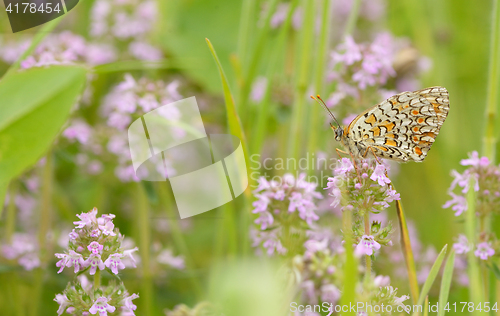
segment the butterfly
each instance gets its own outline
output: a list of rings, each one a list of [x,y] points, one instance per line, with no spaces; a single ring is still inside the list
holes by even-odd
[[[422,163],[439,133],[441,127],[449,112],[449,94],[445,87],[437,86],[411,92],[403,92],[393,96],[382,102],[368,109],[359,115],[347,127],[342,127],[320,97],[318,97],[322,105],[337,124],[337,128],[330,124],[335,133],[335,139],[341,143],[347,151],[337,149],[337,153],[349,154],[353,158],[383,158],[403,162],[414,161]]]

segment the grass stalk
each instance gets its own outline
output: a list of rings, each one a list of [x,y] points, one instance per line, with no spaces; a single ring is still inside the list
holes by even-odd
[[[348,19],[346,26],[344,30],[344,35],[342,39],[349,35],[353,35],[352,34],[356,25],[357,19],[358,21],[359,12],[361,4],[361,0],[354,0],[352,3],[351,11],[350,11]]]
[[[141,294],[142,307],[141,310],[145,316],[153,315],[153,299],[152,278],[150,262],[151,255],[150,251],[151,243],[150,209],[146,190],[140,181],[135,187],[136,208],[135,206],[137,223],[139,234],[139,250],[141,258],[142,275]]]
[[[483,140],[483,155],[488,157],[493,163],[495,160],[495,155],[498,131],[497,112],[500,105],[499,101],[500,77],[500,6],[497,0],[493,0],[491,31],[490,53],[489,60],[489,69],[487,89],[487,94],[485,118],[486,127],[485,128],[485,134]]]
[[[329,42],[331,19],[331,1],[327,0],[323,0],[323,5],[321,11],[322,15],[321,22],[321,28],[318,46],[316,51],[315,64],[315,94],[323,94],[325,85],[325,67],[328,49],[329,49]],[[308,142],[308,152],[312,154],[317,150],[320,129],[317,126],[321,126],[322,119],[320,106],[313,106],[311,110],[308,129],[309,133]],[[309,172],[312,173],[314,168],[310,168]]]
[[[31,315],[35,316],[40,314],[40,306],[45,273],[46,269],[46,264],[48,260],[48,251],[51,247],[48,247],[47,236],[50,229],[52,213],[51,211],[52,205],[53,177],[53,157],[52,152],[50,149],[46,156],[45,163],[41,171],[41,201],[39,225],[38,238],[40,253],[41,268],[36,269],[35,273],[33,291],[33,302]]]
[[[248,119],[247,115],[248,99],[251,89],[252,84],[257,73],[259,63],[262,59],[261,57],[263,52],[270,28],[270,21],[272,16],[276,9],[279,0],[270,0],[268,10],[264,19],[263,20],[263,25],[259,32],[257,39],[256,45],[250,58],[249,65],[245,73],[244,78],[238,100],[238,110],[241,116],[244,120]]]
[[[371,256],[367,255],[365,257],[366,270],[365,273],[365,281],[366,281],[370,280],[371,272]],[[370,227],[369,211],[365,210],[364,219],[364,223],[365,235],[369,236],[370,234],[371,236]]]
[[[263,145],[265,136],[267,135],[267,128],[269,108],[271,104],[272,87],[274,82],[274,78],[281,55],[280,54],[285,46],[287,37],[291,27],[292,16],[294,11],[298,4],[298,0],[293,0],[290,5],[290,9],[284,22],[279,32],[278,37],[275,43],[266,73],[266,77],[268,78],[268,82],[265,95],[260,105],[258,112],[257,123],[256,123],[252,134],[254,135],[253,140],[250,145],[252,154],[259,153]]]
[[[157,188],[159,197],[161,201],[161,205],[164,207],[168,220],[169,226],[172,236],[173,241],[176,247],[185,259],[187,270],[196,269],[196,267],[191,253],[188,247],[181,229],[180,224],[181,219],[178,219],[178,215],[175,212],[174,202],[170,193],[166,187],[166,183],[158,183]],[[202,287],[198,279],[194,274],[189,274],[189,280],[194,291],[198,298],[202,298]]]
[[[304,114],[304,108],[306,97],[306,92],[310,76],[310,67],[313,48],[314,26],[314,0],[304,0],[303,4],[305,8],[304,15],[304,22],[301,33],[301,41],[299,47],[301,48],[298,66],[298,72],[296,78],[296,90],[293,107],[288,146],[288,157],[298,159],[300,156],[300,148],[303,143],[303,132],[304,128],[303,124]]]

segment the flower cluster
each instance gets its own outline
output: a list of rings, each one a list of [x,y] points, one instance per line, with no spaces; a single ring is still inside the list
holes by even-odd
[[[81,220],[73,222],[76,226],[69,235],[68,251],[64,253],[56,253],[55,255],[59,260],[56,264],[59,269],[58,273],[62,272],[65,267],[72,267],[75,273],[87,271],[100,281],[100,271],[106,269],[116,276],[120,270],[125,269],[126,265],[122,260],[127,259],[135,268],[135,260],[132,254],[137,251],[137,247],[126,251],[122,247],[123,237],[113,223],[114,214],[104,214],[97,218],[98,210],[95,208],[89,212],[76,215]],[[123,285],[112,282],[107,286],[92,287],[85,277],[72,284],[68,284],[63,294],[58,294],[55,299],[60,305],[58,312],[59,316],[65,311],[70,314],[77,313],[85,315],[99,313],[100,316],[105,316],[109,312],[113,312],[118,308],[128,315],[134,315],[135,306],[131,301],[139,296],[135,294],[129,295]]]
[[[340,205],[342,210],[347,211],[363,212],[365,211],[377,213],[389,207],[389,203],[400,199],[400,195],[390,186],[391,180],[385,175],[390,166],[384,163],[379,164],[374,160],[362,160],[357,162],[357,169],[349,158],[342,158],[338,163],[334,171],[335,176],[328,178],[327,190],[331,190],[330,195],[335,197],[332,206],[336,207]],[[359,214],[364,216],[364,213]]]
[[[119,310],[122,315],[135,315],[134,311],[138,308],[132,301],[140,296],[136,294],[129,294],[124,286],[113,281],[107,286],[96,289],[83,274],[77,278],[78,282],[69,283],[66,288],[63,294],[57,294],[54,300],[59,304],[58,315],[62,315],[65,311],[69,314],[94,315],[104,316]]]
[[[28,271],[40,266],[39,251],[37,242],[35,236],[27,233],[14,233],[12,237],[10,242],[2,245],[1,249],[1,253],[3,257],[9,260],[16,260],[18,264]]]
[[[104,0],[95,2],[91,14],[91,27],[90,34],[97,42],[112,42],[115,47],[120,47],[131,56],[140,60],[157,60],[162,58],[162,52],[144,39],[146,34],[151,31],[157,18],[157,13],[158,9],[155,1],[151,0],[142,1],[138,0],[130,0],[126,1],[118,0]]]
[[[56,264],[59,269],[58,273],[62,272],[65,267],[73,267],[74,272],[77,273],[81,270],[89,269],[89,274],[94,275],[98,269],[103,270],[107,267],[113,274],[118,274],[118,270],[126,268],[121,259],[126,257],[130,259],[135,268],[135,261],[132,255],[134,251],[138,251],[137,247],[129,250],[125,250],[121,248],[121,244],[124,238],[115,227],[112,220],[116,216],[112,214],[104,214],[100,217],[97,217],[97,207],[90,211],[76,216],[81,220],[73,222],[77,227],[69,234],[68,253],[56,253],[55,256],[60,259]]]
[[[323,198],[321,194],[315,191],[317,184],[305,181],[305,174],[302,174],[297,178],[290,174],[283,175],[282,182],[274,181],[267,181],[263,176],[259,180],[259,186],[254,192],[257,199],[253,204],[254,208],[253,213],[260,215],[254,222],[261,227],[258,231],[254,230],[254,246],[262,245],[267,251],[267,255],[273,255],[275,251],[280,254],[284,254],[294,245],[301,245],[306,236],[304,231],[320,218],[315,212],[316,209],[315,200]]]
[[[50,34],[38,45],[33,54],[29,56],[21,62],[21,68],[27,68],[63,64],[85,63],[89,65],[97,65],[111,62],[116,59],[116,54],[113,47],[107,44],[99,44],[88,42],[84,38],[69,31],[65,31],[58,34]]]
[[[332,205],[334,207],[340,207],[342,211],[352,211],[354,215],[355,221],[353,227],[353,237],[357,243],[356,249],[356,253],[360,255],[363,254],[370,256],[383,245],[392,245],[390,238],[392,227],[390,223],[383,228],[380,222],[374,221],[370,226],[370,231],[365,231],[363,221],[366,215],[373,213],[377,214],[388,207],[391,202],[400,199],[400,195],[390,185],[391,181],[386,174],[390,167],[386,163],[379,164],[374,160],[360,160],[355,167],[350,159],[344,158],[339,160],[337,166],[334,170],[335,176],[330,178],[326,189],[331,190],[330,194],[334,199]]]
[[[448,192],[452,199],[446,202],[443,206],[445,209],[451,207],[456,216],[460,216],[463,212],[467,210],[466,194],[471,188],[477,192],[477,202],[476,211],[479,216],[483,217],[500,208],[500,166],[496,166],[491,163],[487,157],[479,157],[478,153],[474,151],[469,155],[469,159],[465,159],[461,161],[461,165],[470,167],[461,174],[455,170],[452,170],[452,175],[454,178]],[[457,187],[460,188],[460,192],[456,193],[454,192]]]
[[[161,81],[153,81],[144,77],[136,81],[130,74],[127,74],[124,81],[115,86],[104,99],[102,107],[103,115],[108,118],[108,125],[116,128],[120,130],[125,130],[131,122],[133,115],[141,115],[162,106],[174,102],[183,98],[178,92],[179,82],[175,81],[168,83]],[[179,118],[180,112],[175,106],[162,109],[162,114],[171,119]]]
[[[292,268],[300,273],[300,278],[299,280],[303,295],[303,300],[309,304],[316,304],[320,301],[336,304],[341,295],[340,289],[342,286],[342,258],[341,256],[344,252],[343,246],[333,244],[330,239],[326,238],[320,241],[312,239],[305,242],[304,246],[306,250],[303,256],[298,255],[293,259]]]
[[[358,255],[365,255],[372,256],[374,252],[380,249],[381,245],[392,245],[392,240],[391,242],[390,236],[393,231],[392,226],[390,222],[386,226],[382,228],[381,222],[373,221],[370,228],[370,234],[367,235],[365,231],[361,229],[363,227],[363,223],[358,220],[354,226],[353,232],[354,232],[353,236],[357,244],[354,252]]]
[[[500,249],[500,243],[496,241],[487,241],[493,239],[492,237],[488,238],[486,234],[481,234],[480,241],[474,248],[474,244],[470,242],[465,235],[461,234],[457,239],[457,242],[453,244],[453,248],[454,248],[457,254],[465,254],[474,249],[474,255],[482,260],[487,260],[498,252],[494,249]]]
[[[101,114],[106,123],[96,124],[92,127],[84,120],[76,117],[63,132],[63,136],[71,143],[77,143],[80,147],[80,151],[75,160],[78,165],[89,174],[99,174],[103,169],[102,161],[111,160],[114,165],[119,165],[115,169],[116,175],[122,182],[139,181],[131,162],[131,156],[127,136],[124,132],[131,122],[144,114],[162,106],[158,113],[172,120],[179,120],[182,115],[181,111],[172,103],[183,98],[178,91],[179,81],[174,81],[167,83],[160,81],[153,81],[146,78],[136,80],[128,73],[125,80],[116,85],[104,99],[101,108]],[[185,130],[171,125],[172,137],[181,137],[185,136]],[[172,176],[175,172],[166,160],[168,174]],[[158,169],[163,171],[163,161],[159,162]],[[138,170],[144,172],[149,170]]]

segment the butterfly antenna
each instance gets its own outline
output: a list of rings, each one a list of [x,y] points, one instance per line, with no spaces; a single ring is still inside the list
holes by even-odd
[[[312,94],[311,97],[311,98],[319,103],[332,118],[337,124],[339,128],[341,126],[334,115],[333,114],[328,108],[326,105],[326,104],[321,98],[318,94],[316,99]]]

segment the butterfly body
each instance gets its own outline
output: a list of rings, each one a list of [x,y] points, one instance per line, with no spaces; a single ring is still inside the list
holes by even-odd
[[[449,93],[444,87],[432,87],[411,92],[403,92],[393,96],[360,114],[346,127],[336,127],[335,132],[335,139],[341,142],[347,151],[355,158],[378,157],[402,162],[413,161],[420,162],[424,160],[434,141],[449,111]]]

